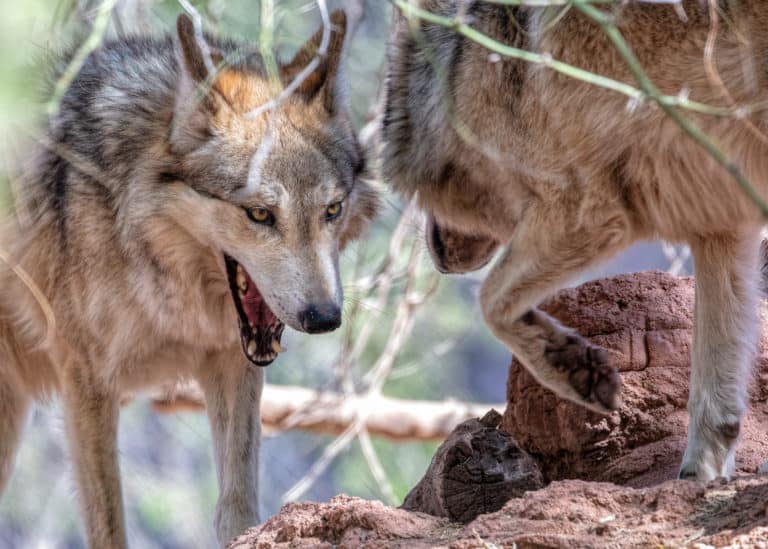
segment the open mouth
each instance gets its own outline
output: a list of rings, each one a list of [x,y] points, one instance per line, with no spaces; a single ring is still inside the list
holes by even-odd
[[[249,361],[258,366],[266,366],[273,362],[279,353],[286,350],[279,344],[285,326],[270,309],[257,287],[244,268],[234,259],[225,255],[226,270],[233,299],[238,315],[242,348],[245,355]]]

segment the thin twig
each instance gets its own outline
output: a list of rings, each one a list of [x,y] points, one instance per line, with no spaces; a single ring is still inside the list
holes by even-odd
[[[50,117],[57,114],[64,96],[88,57],[101,43],[111,18],[111,12],[118,0],[104,0],[100,6],[93,24],[90,34],[78,49],[68,65],[55,84],[52,96],[45,109]]]
[[[416,238],[411,240],[409,257],[406,268],[404,295],[400,301],[384,349],[378,356],[366,378],[370,381],[362,399],[380,399],[383,387],[412,330],[416,312],[437,289],[438,275],[432,275],[430,283],[425,291],[417,291],[417,268],[420,258],[421,242]],[[338,455],[348,447],[351,442],[365,432],[369,410],[361,409],[352,424],[330,445],[326,448],[323,454],[306,475],[291,487],[284,496],[284,501],[292,501],[301,497],[317,480]],[[386,304],[391,290],[394,259],[402,253],[402,242],[416,212],[415,202],[412,201],[401,218],[390,243],[389,255],[384,261],[380,269],[382,275],[375,278],[382,310]],[[339,360],[347,360],[361,356],[371,338],[373,322],[369,319],[365,325],[351,352],[341,354]],[[375,463],[368,454],[367,459],[375,478],[384,473],[376,468]],[[368,451],[362,446],[364,452]]]
[[[736,101],[731,94],[721,76],[716,66],[714,59],[714,52],[718,35],[719,19],[716,0],[708,0],[709,6],[710,28],[705,45],[704,56],[705,69],[711,83],[720,90],[720,93],[732,107],[736,105]],[[746,118],[740,118],[740,120],[757,139],[768,145],[768,137],[750,120]]]
[[[36,283],[23,267],[16,262],[12,261],[8,253],[0,247],[0,262],[3,262],[19,279],[27,288],[40,307],[46,321],[46,335],[44,339],[40,344],[41,348],[48,349],[56,338],[56,322],[55,315],[49,301]]]
[[[358,433],[358,438],[363,455],[373,476],[377,483],[384,497],[390,505],[397,505],[398,500],[391,483],[388,478],[381,462],[379,459],[367,430],[363,429]]]
[[[372,308],[374,312],[371,319],[369,318],[356,338],[347,342],[351,347],[344,346],[339,355],[338,362],[341,368],[349,368],[362,354],[367,345],[376,326],[375,321],[380,315],[386,306],[395,276],[395,260],[402,251],[403,241],[408,233],[408,228],[414,217],[418,215],[415,200],[412,200],[407,207],[390,239],[390,244],[387,256],[382,261],[376,273],[371,279],[373,281],[369,288],[377,288],[377,300]]]
[[[327,55],[327,51],[330,43],[331,23],[330,18],[325,0],[316,0],[318,5],[322,21],[323,31],[321,39],[321,43],[316,54],[308,64],[299,73],[280,93],[277,97],[268,101],[249,112],[246,116],[250,118],[256,118],[265,112],[274,110],[292,95],[312,73],[316,70],[323,58]]]
[[[603,76],[557,60],[547,53],[540,54],[504,44],[471,27],[459,19],[442,16],[418,7],[405,0],[389,0],[407,16],[414,17],[448,28],[502,56],[519,59],[530,63],[543,65],[555,71],[575,79],[622,94],[636,101],[642,101],[648,98],[647,92],[641,88]],[[690,100],[683,96],[671,96],[658,93],[654,100],[661,105],[672,107],[678,107],[704,114],[724,117],[743,116],[768,109],[768,102],[760,102],[756,104],[731,108],[716,107]],[[577,0],[569,0],[576,6],[585,6],[589,3]]]
[[[188,13],[192,20],[194,30],[195,40],[203,55],[203,59],[208,75],[212,75],[217,72],[217,68],[212,58],[211,51],[204,36],[202,25],[202,18],[198,10],[187,0],[178,0],[184,10]]]
[[[631,48],[624,39],[621,33],[608,15],[597,8],[581,0],[575,0],[574,6],[594,21],[599,25],[617,49],[645,94],[661,108],[676,124],[716,160],[727,172],[731,174],[745,193],[759,209],[764,217],[768,217],[768,205],[742,173],[738,165],[734,162],[697,126],[681,114],[677,108],[663,101],[663,95],[646,74]]]
[[[288,502],[295,501],[304,495],[315,483],[337,456],[354,440],[358,433],[357,425],[353,424],[331,443],[325,449],[322,455],[312,466],[308,472],[283,495],[282,502]]]

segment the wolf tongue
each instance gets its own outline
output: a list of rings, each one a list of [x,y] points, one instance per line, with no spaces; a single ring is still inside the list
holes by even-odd
[[[251,323],[256,327],[267,326],[271,324],[276,318],[264,300],[256,286],[246,273],[248,284],[247,289],[243,298],[241,298],[241,303],[245,313]]]

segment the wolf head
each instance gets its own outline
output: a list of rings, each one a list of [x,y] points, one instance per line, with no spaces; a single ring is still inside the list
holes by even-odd
[[[425,22],[415,25],[396,9],[395,20],[389,47],[384,107],[380,134],[383,175],[396,191],[407,198],[415,197],[428,215],[425,230],[426,243],[436,268],[443,273],[464,273],[481,268],[491,260],[499,246],[506,227],[499,228],[500,221],[512,218],[504,208],[505,201],[492,191],[496,181],[509,194],[505,171],[478,151],[471,141],[457,131],[460,123],[488,129],[505,123],[509,114],[501,111],[511,93],[509,83],[498,86],[499,94],[494,101],[478,100],[478,90],[482,90],[482,98],[489,98],[488,73],[498,69],[484,59],[472,66],[468,60],[483,55],[482,48],[439,26]],[[440,15],[454,17],[459,7],[456,1],[422,0],[418,6]],[[496,8],[478,5],[473,16]],[[497,135],[508,133],[502,128]]]
[[[178,19],[176,49],[178,72],[176,99],[168,145],[177,173],[169,174],[169,179],[183,182],[170,197],[162,214],[172,218],[200,244],[217,255],[226,275],[238,315],[243,349],[251,363],[269,365],[280,351],[280,339],[284,324],[309,334],[335,330],[341,323],[342,292],[337,256],[345,244],[359,235],[376,210],[377,200],[373,190],[358,178],[365,163],[340,95],[338,77],[347,19],[342,12],[334,12],[324,40],[322,29],[309,40],[288,64],[277,67],[278,83],[269,75],[258,55],[221,47],[197,34],[190,19],[183,15]],[[295,80],[299,86],[272,108],[262,108]]]

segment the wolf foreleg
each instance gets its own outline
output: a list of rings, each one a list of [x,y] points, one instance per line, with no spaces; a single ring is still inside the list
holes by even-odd
[[[607,352],[591,344],[572,330],[563,326],[553,318],[534,307],[574,275],[625,245],[624,231],[620,228],[578,232],[557,235],[549,227],[536,230],[519,227],[513,239],[490,273],[481,290],[481,303],[486,322],[497,337],[506,344],[537,381],[559,395],[600,413],[607,413],[619,406],[620,379],[618,374],[607,362]]]
[[[264,369],[244,364],[239,347],[235,353],[226,353],[217,359],[215,364],[208,364],[198,379],[204,391],[212,432],[219,487],[219,497],[216,508],[215,525],[218,542],[222,547],[249,527],[258,524],[258,463],[261,429],[259,409],[264,380]]]
[[[747,388],[759,331],[757,303],[760,270],[757,263],[759,252],[759,233],[755,231],[742,237],[733,235],[704,238],[691,243],[696,273],[696,297],[690,393],[688,406],[690,417],[687,445],[679,477],[708,481],[720,476],[729,477],[733,471],[735,450],[742,417],[748,402]]]

